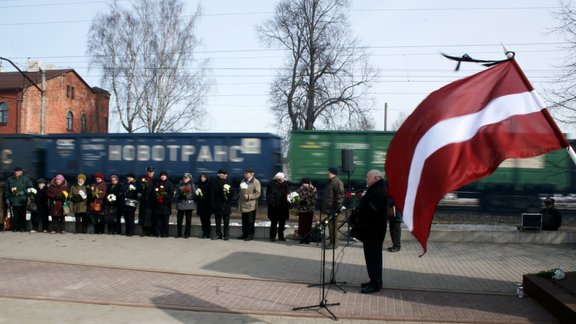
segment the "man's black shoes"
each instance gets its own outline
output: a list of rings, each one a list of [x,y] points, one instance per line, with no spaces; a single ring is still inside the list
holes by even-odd
[[[362,289],[361,292],[363,294],[367,294],[376,292],[380,291],[380,288],[370,285],[367,287]]]
[[[396,252],[400,251],[400,247],[396,247],[392,246],[394,247],[389,247],[388,250],[390,252]]]

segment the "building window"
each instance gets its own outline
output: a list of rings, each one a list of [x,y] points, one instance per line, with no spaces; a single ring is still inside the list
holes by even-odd
[[[81,132],[86,132],[86,115],[84,114],[82,114],[80,119],[81,125]]]
[[[7,124],[8,120],[8,105],[4,102],[0,102],[0,124]]]
[[[75,88],[72,86],[67,86],[66,91],[66,97],[68,98],[75,99]]]
[[[66,116],[66,126],[69,131],[73,130],[73,113],[69,111]]]

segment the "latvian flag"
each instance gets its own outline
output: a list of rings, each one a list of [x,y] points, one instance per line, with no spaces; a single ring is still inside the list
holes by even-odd
[[[389,194],[403,214],[404,223],[421,244],[425,254],[433,217],[438,203],[444,195],[480,178],[491,175],[503,160],[510,158],[525,158],[540,155],[569,145],[542,102],[515,61],[510,59],[484,71],[450,84],[430,94],[405,121],[394,137],[389,148],[385,167]]]

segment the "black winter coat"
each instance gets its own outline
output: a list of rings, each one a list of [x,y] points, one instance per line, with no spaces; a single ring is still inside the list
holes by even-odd
[[[288,193],[288,187],[286,182],[280,182],[276,180],[270,182],[266,190],[266,199],[268,207],[268,218],[272,220],[289,219],[289,214],[290,204],[287,199]]]
[[[364,242],[373,242],[375,243],[383,241],[386,233],[387,215],[386,215],[388,203],[386,188],[383,180],[381,179],[368,188],[368,189],[362,198],[358,206],[354,211],[350,221],[352,224],[352,235]]]
[[[160,179],[156,179],[153,185],[153,193],[152,193],[154,201],[154,213],[160,215],[171,215],[172,200],[174,193],[174,187],[173,183],[168,180],[164,181]],[[163,194],[159,193],[163,192]]]

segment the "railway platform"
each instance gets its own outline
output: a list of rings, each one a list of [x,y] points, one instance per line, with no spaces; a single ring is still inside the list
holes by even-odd
[[[523,275],[562,266],[567,271],[576,271],[576,244],[556,242],[488,242],[469,240],[432,240],[424,257],[418,243],[405,235],[401,251],[396,253],[384,252],[384,289],[376,294],[361,295],[359,285],[367,279],[361,243],[343,240],[334,252],[334,275],[344,292],[333,285],[327,285],[323,297],[321,288],[308,286],[321,282],[321,245],[301,245],[297,241],[271,242],[262,238],[247,242],[233,238],[229,241],[192,238],[187,239],[113,236],[109,235],[24,233],[0,232],[0,270],[0,323],[306,323],[333,322],[330,312],[344,323],[557,323],[557,319],[528,296],[518,299],[515,290]],[[329,303],[340,303],[333,306],[294,311],[295,307],[319,305],[323,298]],[[470,237],[480,237],[475,233],[487,230],[467,228]],[[332,272],[331,252],[325,270],[329,277]]]

